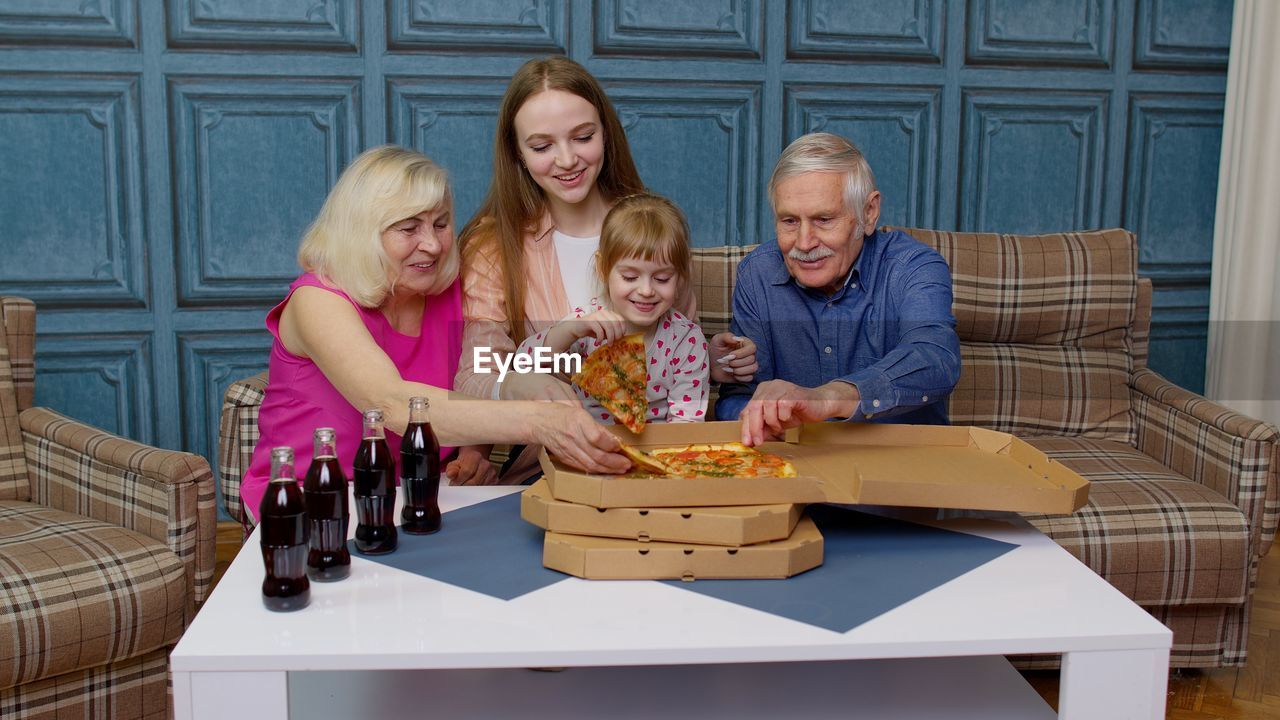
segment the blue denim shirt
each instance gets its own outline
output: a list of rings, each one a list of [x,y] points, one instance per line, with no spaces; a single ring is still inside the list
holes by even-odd
[[[901,231],[877,230],[865,243],[842,287],[833,295],[799,285],[790,275],[776,241],[761,245],[740,262],[733,297],[732,331],[757,343],[759,370],[750,384],[722,384],[715,412],[719,420],[736,420],[760,382],[781,378],[804,387],[815,387],[837,379],[858,388],[862,400],[850,420],[924,424],[948,424],[946,401],[960,375],[960,349],[952,310],[951,272],[940,254]]]

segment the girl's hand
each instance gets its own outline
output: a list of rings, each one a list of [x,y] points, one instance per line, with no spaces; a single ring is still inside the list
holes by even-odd
[[[572,321],[571,331],[574,335],[575,339],[590,336],[607,343],[623,337],[626,333],[626,321],[622,316],[612,310],[606,308],[602,308]]]

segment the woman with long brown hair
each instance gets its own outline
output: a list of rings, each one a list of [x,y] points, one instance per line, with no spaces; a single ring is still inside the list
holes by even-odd
[[[500,384],[496,374],[477,371],[475,360],[511,353],[521,340],[568,316],[597,294],[591,265],[605,215],[619,198],[644,191],[618,116],[597,80],[577,62],[558,56],[528,61],[513,77],[502,100],[495,139],[493,176],[486,200],[462,233],[465,331],[456,389],[484,398],[577,400],[568,385],[545,373],[511,374]],[[754,345],[725,333],[713,339],[714,380],[749,380],[755,369]],[[692,291],[678,301],[677,310],[696,318]]]

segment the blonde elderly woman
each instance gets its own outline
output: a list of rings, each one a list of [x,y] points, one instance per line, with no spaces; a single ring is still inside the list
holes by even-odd
[[[407,426],[409,397],[422,395],[430,399],[433,427],[443,446],[463,446],[445,468],[454,483],[494,483],[497,474],[473,443],[539,443],[570,464],[591,472],[623,472],[630,464],[617,453],[618,442],[579,407],[560,403],[478,400],[450,391],[460,355],[462,324],[458,250],[453,235],[452,200],[445,172],[425,156],[403,148],[385,145],[365,152],[342,174],[301,243],[298,256],[304,273],[292,283],[284,300],[270,311],[265,322],[274,339],[269,361],[269,382],[259,418],[261,436],[242,484],[242,497],[255,518],[268,480],[271,447],[293,446],[299,468],[309,464],[314,427],[336,428],[340,463],[349,470],[360,439],[362,411],[376,407],[383,412],[393,457],[401,439],[394,431]],[[453,447],[443,447],[442,456],[451,456]]]

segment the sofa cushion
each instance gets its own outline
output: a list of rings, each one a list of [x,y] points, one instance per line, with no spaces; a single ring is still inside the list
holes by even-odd
[[[183,562],[160,542],[130,530],[31,503],[0,500],[0,689],[137,655],[175,643],[182,633],[189,600]]]
[[[962,378],[950,401],[952,422],[981,425],[1020,435],[1063,435],[1108,439],[1132,445],[1134,428],[1127,385],[1132,368],[1133,328],[1137,302],[1136,241],[1130,232],[1118,230],[1027,236],[906,229],[912,236],[941,252],[951,268],[954,294],[953,308],[963,352]]]
[[[1088,504],[1068,516],[1028,515],[1026,519],[1136,602],[1145,606],[1244,603],[1248,592],[1249,551],[1246,519],[1237,507],[1213,489],[1194,483],[1132,447],[1113,442],[1074,438],[1031,438],[1026,441],[1091,481]]]
[[[961,374],[949,402],[949,417],[954,424],[983,426],[1024,437],[1043,436],[1071,436],[1112,440],[1131,445],[1135,435],[1129,386],[1130,360],[1124,353],[1079,347],[1004,343],[993,344],[963,342],[961,346]]]

